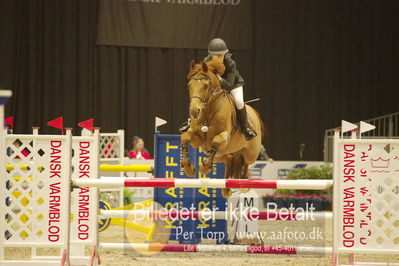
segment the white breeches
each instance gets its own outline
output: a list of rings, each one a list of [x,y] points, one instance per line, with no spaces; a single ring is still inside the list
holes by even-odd
[[[232,94],[235,101],[236,106],[238,110],[239,110],[243,109],[244,105],[243,94],[243,87],[241,86],[236,88],[232,90],[231,89],[231,94]]]

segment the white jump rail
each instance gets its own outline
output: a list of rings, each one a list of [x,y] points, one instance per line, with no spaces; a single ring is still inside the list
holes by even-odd
[[[332,220],[332,212],[308,212],[298,213],[260,212],[251,211],[242,213],[238,212],[214,211],[179,211],[157,210],[100,210],[99,218],[131,218],[136,220],[147,219],[192,219],[213,220],[211,219],[220,220],[270,220],[309,221]]]

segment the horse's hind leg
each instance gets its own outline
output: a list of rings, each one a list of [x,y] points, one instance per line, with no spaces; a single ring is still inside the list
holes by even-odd
[[[232,194],[232,192],[230,188],[222,188],[222,196],[225,198],[229,198]]]
[[[232,173],[232,155],[226,155],[225,160],[225,174],[224,178],[227,179],[228,179],[231,177]],[[222,195],[224,198],[228,198],[231,196],[232,192],[230,188],[222,188]]]
[[[248,164],[244,162],[242,175],[241,178],[242,179],[246,179],[250,178],[248,176],[248,169],[249,165]],[[240,192],[242,193],[246,193],[251,189],[249,188],[240,188]]]
[[[186,132],[181,135],[181,144],[182,154],[181,163],[181,167],[183,167],[185,172],[188,176],[194,176],[196,171],[195,167],[194,167],[190,161],[189,156],[188,146],[190,143],[191,137],[188,132]]]
[[[257,156],[258,158],[260,144],[257,139],[253,139],[250,143],[250,146],[245,149],[244,150],[242,154],[244,162],[243,160],[242,174],[241,178],[244,179],[248,179],[249,177],[249,165],[256,161]],[[249,189],[240,189],[241,192],[244,193],[249,191]]]

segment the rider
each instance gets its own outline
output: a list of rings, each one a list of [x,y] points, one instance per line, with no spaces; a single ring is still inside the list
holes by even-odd
[[[245,136],[246,140],[249,140],[257,135],[257,133],[253,129],[248,121],[246,108],[243,99],[243,89],[244,81],[242,77],[239,73],[236,66],[236,62],[231,58],[232,54],[227,52],[229,51],[225,41],[219,38],[215,38],[210,41],[208,45],[208,49],[209,55],[203,59],[206,62],[213,60],[218,60],[222,61],[225,66],[225,71],[222,76],[218,76],[221,87],[231,92],[234,99],[237,110],[238,118],[240,125],[242,131]],[[189,123],[185,123],[180,129],[181,133],[187,131],[189,127]]]

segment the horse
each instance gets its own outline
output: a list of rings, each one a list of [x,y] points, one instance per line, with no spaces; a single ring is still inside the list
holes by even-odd
[[[247,141],[241,131],[238,124],[234,100],[231,94],[227,91],[221,88],[217,75],[221,76],[225,70],[224,64],[214,60],[197,64],[193,60],[190,65],[190,69],[187,77],[189,81],[188,85],[190,100],[189,108],[190,126],[188,130],[181,134],[181,144],[182,150],[181,165],[188,176],[195,176],[196,170],[190,161],[188,147],[190,145],[194,148],[201,148],[208,156],[200,167],[200,173],[204,175],[208,174],[211,170],[213,162],[223,162],[225,165],[225,179],[233,178],[238,179],[243,179],[248,178],[248,166],[254,162],[257,158],[261,148],[261,141],[264,130],[264,126],[259,114],[255,109],[250,106],[246,105],[249,120],[257,134],[257,136]],[[231,189],[223,187],[222,192],[223,197],[227,198],[231,196]],[[247,192],[249,189],[241,189],[241,192]]]

